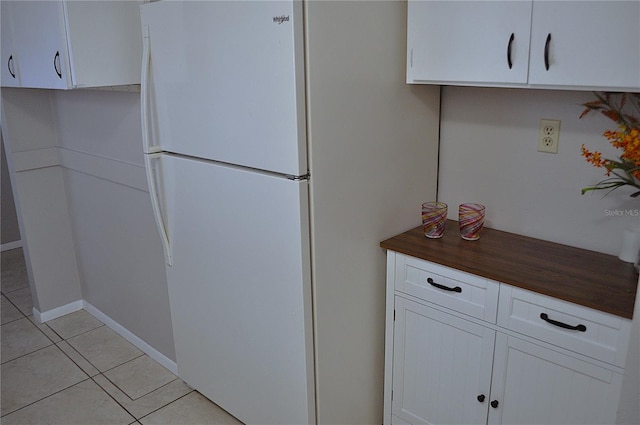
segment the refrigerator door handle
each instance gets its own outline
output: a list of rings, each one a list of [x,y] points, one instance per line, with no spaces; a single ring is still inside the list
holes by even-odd
[[[154,217],[162,242],[167,264],[172,266],[172,253],[167,230],[165,226],[160,206],[159,195],[157,188],[153,162],[159,159],[161,150],[155,146],[151,147],[151,138],[149,122],[148,105],[149,81],[148,81],[150,62],[149,28],[147,24],[143,29],[143,51],[141,77],[141,117],[143,148],[146,174]]]
[[[146,24],[143,30],[143,52],[141,74],[141,116],[142,130],[143,152],[147,154],[162,152],[159,147],[151,145],[151,138],[149,122],[149,111],[148,107],[149,97],[149,70],[151,62],[151,58],[149,34],[149,28]]]
[[[161,155],[159,154],[144,154],[146,172],[150,196],[154,217],[158,231],[161,237],[162,242],[167,264],[171,267],[173,262],[172,255],[172,251],[167,231],[160,206],[159,193],[157,188],[154,161],[158,161]]]

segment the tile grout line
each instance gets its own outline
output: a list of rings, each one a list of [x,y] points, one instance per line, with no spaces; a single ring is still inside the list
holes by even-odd
[[[127,394],[114,383],[88,359],[79,352],[68,341],[68,339],[78,336],[99,328],[106,325],[103,324],[93,329],[81,333],[65,339],[57,332],[46,323],[42,323],[43,326],[47,326],[52,332],[60,338],[60,341],[56,343],[37,326],[33,325],[52,343],[47,346],[22,355],[14,359],[8,361],[2,364],[8,363],[18,359],[50,347],[54,346],[68,359],[86,375],[86,378],[74,384],[54,392],[42,398],[33,401],[15,410],[3,414],[0,418],[19,411],[44,400],[79,384],[90,380],[95,383],[102,393],[111,399],[134,419],[134,423],[138,422],[138,418],[124,406],[94,379],[95,376],[102,375],[102,377],[110,382],[126,396],[133,401]],[[72,358],[63,350],[57,345],[64,341],[69,347],[89,364],[98,371],[98,374],[91,376]],[[24,316],[14,321],[29,317],[20,312]],[[104,372],[107,372],[121,365],[118,365]],[[136,357],[137,359],[145,354],[144,353]],[[123,364],[135,360],[131,359]]]
[[[8,298],[4,292],[1,293],[1,294],[6,300],[8,302],[24,317],[28,317],[15,303]],[[8,322],[4,323],[1,324],[3,325],[13,322],[17,320],[19,320],[23,317],[20,317],[20,318],[12,320]],[[21,288],[17,290],[20,290],[25,288]],[[16,291],[11,291],[14,292]]]
[[[54,346],[67,358],[86,375],[86,379],[54,392],[40,399],[35,400],[15,410],[5,413],[0,417],[3,417],[26,408],[27,407],[42,401],[86,381],[90,380],[97,385],[101,392],[110,398],[134,419],[134,423],[138,422],[138,418],[123,405],[94,379],[96,376],[100,375],[111,383],[133,402],[135,400],[128,396],[128,394],[111,381],[104,373],[121,366],[119,365],[114,367],[104,372],[100,370],[84,356],[79,352],[56,332],[49,327],[53,332],[61,338],[61,341],[57,343],[53,342],[47,335],[47,337],[52,343],[52,344],[21,356],[11,360],[6,363],[47,348]],[[67,343],[69,347],[99,372],[95,375],[91,376],[72,358],[63,350],[57,345],[63,342]],[[87,331],[69,338],[72,338],[90,331]],[[135,359],[132,359],[122,364],[125,364]],[[103,324],[95,329],[106,325]],[[135,358],[141,357],[144,353],[137,357]],[[166,384],[157,389],[164,387]]]
[[[111,382],[105,374],[105,373],[130,362],[141,357],[145,355],[144,351],[139,355],[122,363],[105,370],[100,370],[97,365],[93,364],[90,359],[85,356],[76,349],[73,344],[69,343],[69,340],[88,333],[95,330],[100,328],[106,326],[103,322],[101,325],[89,330],[82,332],[78,334],[65,339],[58,333],[54,331],[51,327],[47,325],[57,335],[61,338],[61,341],[57,343],[53,343],[57,346],[60,342],[64,342],[76,353],[90,365],[98,371],[98,374],[102,375]],[[72,358],[65,352],[61,349],[62,352],[78,367],[84,372],[86,373],[82,367]],[[91,376],[88,377],[92,378]]]
[[[57,332],[50,326],[49,327],[48,322],[44,322],[41,324],[45,325],[55,333],[59,336],[62,341],[67,341],[71,339],[75,338],[79,336],[84,335],[92,331],[100,328],[104,326],[107,326],[101,322],[100,321],[101,325],[96,327],[79,333],[71,336],[67,338],[65,338]],[[57,319],[52,319],[55,320]]]
[[[56,346],[56,343],[55,343],[43,333],[43,334],[49,341],[51,343],[43,347],[41,347],[27,353],[22,354],[12,359],[1,362],[1,365],[5,365],[12,362],[37,352],[51,347],[52,346]],[[19,320],[26,319],[24,318],[20,318],[22,319],[17,319]],[[9,322],[12,323],[14,322]]]
[[[146,355],[144,352],[143,353],[129,360],[125,361],[125,362],[109,368],[109,369],[102,371],[99,370],[101,374],[104,374],[113,370],[121,366],[137,359]],[[97,368],[96,369],[98,368],[94,365],[93,366]]]
[[[0,293],[1,294],[8,298],[7,295],[8,294],[19,291],[19,290],[23,290],[30,287],[27,285],[25,286],[24,286],[13,289],[9,291],[2,290]]]
[[[98,388],[110,398],[119,406],[133,418],[134,418],[134,422],[131,423],[133,423],[138,422],[138,418],[134,415],[134,413],[130,411],[103,387],[100,383],[95,380],[95,376],[101,375],[110,382],[111,382],[102,372],[92,377],[89,378],[98,386]],[[127,394],[123,392],[124,395],[128,397],[128,395]]]
[[[140,421],[145,418],[162,409],[167,406],[180,400],[195,392],[192,388],[189,392],[171,401],[144,415],[139,418],[136,420]]]
[[[174,393],[170,399],[165,399],[164,393],[176,391],[167,388],[179,382],[183,382],[179,376],[169,370],[175,377],[170,381],[144,394],[139,395],[134,399],[122,388],[106,375],[115,369],[132,362],[146,355],[152,360],[158,362],[145,352],[118,365],[113,366],[106,370],[102,371],[84,355],[79,352],[69,341],[103,326],[108,326],[102,322],[99,326],[66,338],[46,322],[38,323],[33,316],[26,313],[12,300],[6,295],[29,289],[27,285],[14,288],[10,291],[2,290],[0,292],[9,304],[18,311],[17,318],[2,324],[3,326],[25,318],[41,332],[51,344],[21,355],[2,364],[3,365],[54,346],[67,359],[82,372],[81,380],[44,396],[25,405],[1,415],[2,418],[23,410],[90,380],[102,394],[112,401],[132,418],[129,425],[142,425],[142,421],[151,415],[192,394],[197,391],[187,385],[185,389],[186,393],[176,397]],[[145,402],[146,396],[157,400],[149,407],[154,410],[140,409]],[[7,282],[16,282],[12,279],[1,279]],[[130,410],[125,406],[131,402]],[[20,300],[16,294],[16,300],[22,301],[22,294]],[[142,415],[137,417],[134,412]],[[121,403],[116,397],[122,399]],[[84,366],[80,366],[86,362]]]
[[[3,418],[9,415],[24,409],[32,405],[40,402],[52,396],[67,390],[79,384],[87,381],[91,379],[87,374],[87,378],[59,390],[39,399],[33,401],[19,408],[9,412],[3,414],[0,418]]]
[[[59,337],[61,341],[65,341],[65,339],[57,332],[52,328],[45,322],[41,323],[42,326],[46,326],[52,332]],[[47,336],[48,338],[50,337],[48,336]]]
[[[38,324],[20,309],[7,295],[8,294],[28,288],[28,284],[10,291],[0,290],[0,294],[9,304],[15,308],[19,315],[14,319],[2,324],[2,326],[19,320],[26,319],[51,343],[47,346],[21,355],[15,358],[1,364],[6,364],[42,350],[53,346],[60,352],[85,375],[85,379],[61,389],[29,403],[16,409],[5,413],[0,416],[2,418],[26,408],[89,380],[93,382],[101,392],[111,399],[134,420],[129,424],[140,424],[138,418],[121,404],[87,372],[68,354],[58,345],[65,342],[69,348],[98,372],[95,376],[102,375],[103,378],[111,382],[107,376],[95,365],[67,341],[72,338],[89,332],[93,329],[66,338],[45,322]],[[60,340],[57,342],[40,327],[43,326]],[[129,396],[112,382],[127,398]],[[106,325],[100,321],[101,325],[94,329],[99,328]],[[137,358],[145,354],[143,353],[135,358]],[[111,370],[119,366],[114,366]]]
[[[65,339],[58,333],[54,331],[51,327],[47,325],[57,335],[61,338],[61,342],[66,342],[71,349],[98,371],[96,375],[91,376],[63,350],[58,347],[63,353],[69,359],[88,376],[88,379],[92,380],[100,389],[104,393],[126,412],[134,418],[134,423],[154,412],[161,409],[185,396],[183,396],[163,404],[156,409],[141,417],[137,418],[134,413],[128,409],[119,401],[105,388],[94,378],[99,375],[109,382],[133,403],[142,398],[180,379],[178,377],[167,383],[135,399],[131,398],[128,394],[107,376],[106,373],[146,355],[144,351],[138,356],[104,371],[101,370],[86,357],[79,352],[68,340],[87,333],[106,325],[102,321],[100,326]],[[194,390],[191,390],[186,396]],[[53,343],[57,346],[58,343]]]
[[[185,394],[175,399],[165,402],[155,409],[138,418],[134,413],[128,409],[121,403],[105,388],[98,382],[94,379],[96,375],[90,378],[99,386],[102,391],[103,391],[117,403],[121,407],[128,413],[138,422],[142,419],[163,408],[170,404],[175,402],[195,391],[192,389]],[[122,393],[126,397],[133,403],[142,398],[147,396],[152,393],[170,385],[172,383],[180,379],[177,377],[173,380],[157,388],[152,391],[141,396],[135,399],[133,399],[122,389],[104,374],[100,372],[99,376],[100,375],[110,383]]]

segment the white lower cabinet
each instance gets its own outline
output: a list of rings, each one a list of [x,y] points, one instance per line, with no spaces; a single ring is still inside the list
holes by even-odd
[[[393,399],[392,408],[394,416],[411,424],[477,424],[486,422],[494,347],[495,331],[424,305],[399,297],[395,297],[396,317],[394,331]],[[393,423],[403,423],[394,418]]]
[[[488,419],[488,424],[547,424],[551,425],[574,424],[614,424],[622,382],[622,374],[605,367],[596,365],[536,344],[498,332],[496,338],[496,342],[491,390],[491,406]]]
[[[617,361],[610,351],[626,351],[629,334],[629,320],[495,282],[484,280],[489,296],[476,299],[488,307],[487,317],[494,317],[490,309],[497,309],[497,320],[471,316],[462,303],[456,303],[456,299],[465,300],[467,286],[450,284],[455,280],[464,284],[465,273],[389,251],[387,293],[393,300],[387,300],[387,308],[394,311],[387,314],[387,325],[394,330],[386,333],[385,424],[550,424],[614,424],[621,390],[624,359]],[[509,328],[514,321],[500,318],[515,317],[523,298],[527,300],[532,328],[547,329],[549,334],[564,333],[566,338],[545,338],[546,333],[529,334],[523,324]],[[416,270],[423,270],[425,291],[415,291],[421,285],[416,279]],[[606,347],[602,352],[588,349],[590,345]],[[479,277],[468,274],[470,282]]]

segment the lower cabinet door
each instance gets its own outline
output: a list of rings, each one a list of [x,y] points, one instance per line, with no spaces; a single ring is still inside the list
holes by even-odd
[[[547,424],[551,425],[576,424],[613,424],[616,420],[617,402],[620,396],[622,377],[620,373],[575,358],[501,333],[497,333],[490,405],[488,420],[488,424]]]
[[[400,297],[395,297],[394,358],[392,406],[392,414],[398,423],[422,424],[486,424],[489,403],[495,331],[471,322]]]

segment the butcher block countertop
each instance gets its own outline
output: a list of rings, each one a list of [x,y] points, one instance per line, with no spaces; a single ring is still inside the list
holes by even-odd
[[[420,226],[381,242],[380,247],[446,266],[496,281],[564,300],[626,318],[632,319],[638,279],[638,274],[632,264],[624,262],[613,256],[487,228],[482,229],[479,241],[467,241],[460,238],[457,221],[448,220],[444,236],[439,239],[427,239]]]

